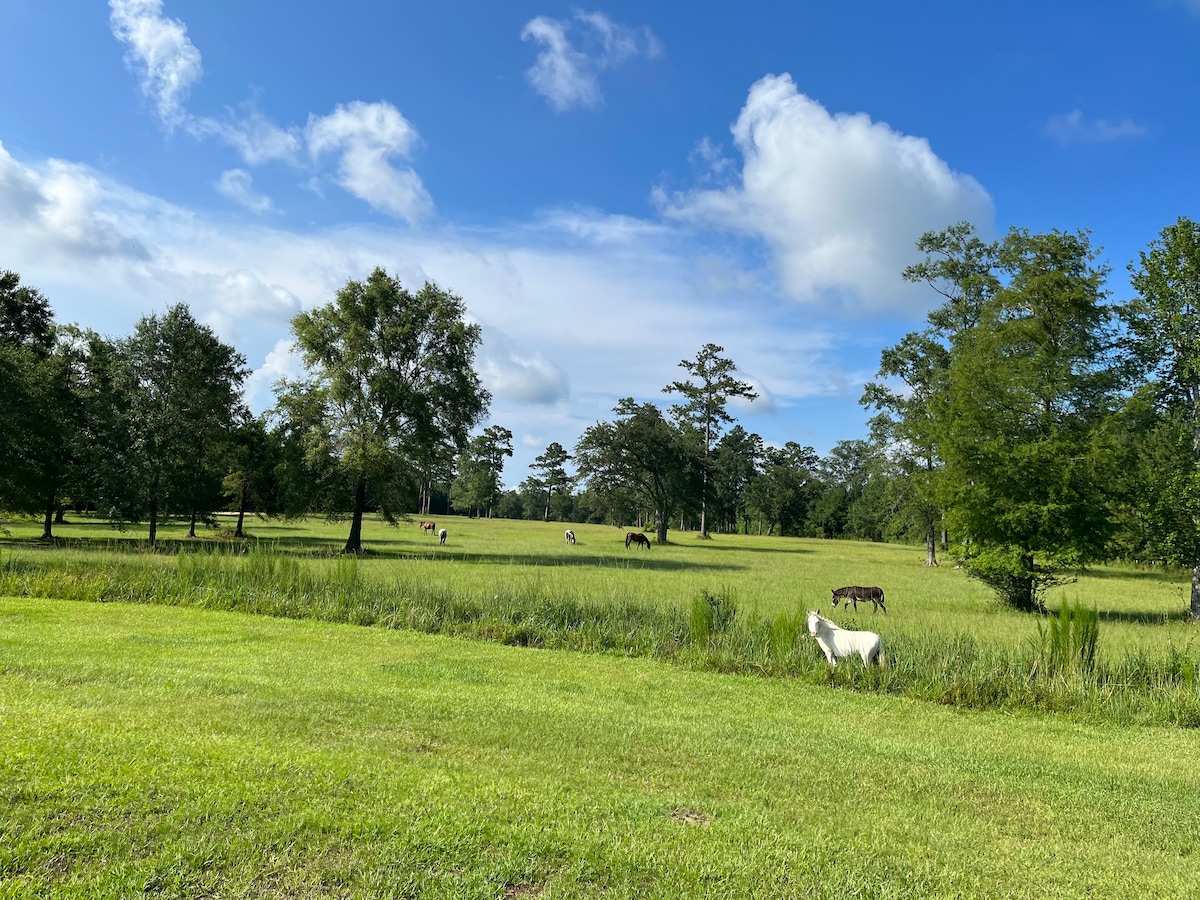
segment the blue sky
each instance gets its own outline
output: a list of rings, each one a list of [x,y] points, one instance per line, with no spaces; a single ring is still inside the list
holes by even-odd
[[[288,318],[381,264],[415,288],[428,278],[461,295],[485,333],[479,368],[494,397],[491,420],[514,431],[516,452],[504,476],[514,486],[550,440],[569,446],[623,396],[667,402],[661,391],[705,342],[719,343],[763,396],[737,415],[773,444],[794,440],[825,453],[838,440],[865,436],[867,413],[856,403],[884,348],[919,326],[936,297],[899,279],[920,233],[966,218],[991,237],[1011,227],[1089,229],[1113,270],[1109,288],[1124,297],[1126,264],[1178,215],[1197,217],[1196,150],[1200,119],[1200,0],[975,4],[943,2],[741,3],[414,3],[188,0],[5,0],[0,10],[0,262],[49,296],[59,320],[126,335],[139,316],[182,301],[244,354],[256,372],[247,388],[257,409],[269,405],[271,381],[297,367],[287,348]]]

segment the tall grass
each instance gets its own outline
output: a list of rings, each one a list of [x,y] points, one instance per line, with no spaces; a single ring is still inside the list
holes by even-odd
[[[1190,644],[1157,657],[1137,648],[1102,661],[1098,659],[1099,623],[1095,611],[1065,604],[1039,632],[1041,640],[1010,645],[967,634],[888,632],[888,668],[867,667],[848,661],[830,669],[806,633],[802,615],[783,612],[769,618],[740,609],[730,589],[703,590],[688,607],[653,605],[620,596],[595,597],[560,583],[529,579],[488,590],[464,589],[446,581],[412,574],[366,578],[358,558],[300,559],[268,544],[241,549],[216,547],[172,556],[0,554],[0,594],[100,602],[154,603],[466,636],[508,644],[654,657],[694,668],[741,674],[796,678],[843,688],[907,696],[955,706],[1060,711],[1114,721],[1200,727],[1200,683],[1197,678],[1197,655]]]

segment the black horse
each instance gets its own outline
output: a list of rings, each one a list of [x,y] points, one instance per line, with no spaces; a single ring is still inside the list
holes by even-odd
[[[625,539],[625,546],[628,550],[631,544],[645,546],[647,550],[650,549],[650,541],[646,535],[642,533],[632,532],[628,532]]]
[[[847,586],[832,590],[832,604],[835,608],[840,600],[844,600],[848,606],[852,605],[856,612],[858,601],[869,601],[874,604],[873,613],[882,608],[885,613],[887,612],[884,602],[884,592],[880,587]]]

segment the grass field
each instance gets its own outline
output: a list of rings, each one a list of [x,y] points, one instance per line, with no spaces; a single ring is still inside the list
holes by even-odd
[[[138,535],[86,520],[58,527],[59,544],[41,547],[33,522],[4,523],[0,598],[0,898],[67,897],[1184,897],[1200,895],[1198,729],[1160,726],[1200,724],[1196,629],[1183,618],[1185,576],[1105,566],[1050,596],[1099,610],[1104,678],[1048,674],[1029,662],[1041,619],[997,608],[984,589],[949,566],[926,570],[920,548],[762,537],[677,535],[648,551],[624,550],[623,529],[576,525],[577,545],[566,547],[559,524],[440,518],[450,537],[444,547],[418,529],[367,522],[364,559],[341,557],[345,525],[253,522],[251,549],[219,534],[188,542],[177,524],[163,527],[159,552],[147,552]],[[816,605],[829,612],[828,589],[850,582],[885,586],[889,613],[836,611],[840,623],[879,630],[893,657],[886,671],[843,665],[833,673],[798,627],[798,613]],[[739,609],[729,632],[696,635],[688,616],[703,595],[730,599]],[[467,641],[415,631],[483,637]]]
[[[1200,893],[1198,733],[1188,730],[1088,726],[1059,718],[968,711],[778,680],[691,672],[653,661],[511,647],[408,633],[164,607],[0,599],[0,897],[479,897],[1189,897]]]

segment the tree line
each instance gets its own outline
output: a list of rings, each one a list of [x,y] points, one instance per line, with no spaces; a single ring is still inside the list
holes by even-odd
[[[748,532],[924,542],[929,566],[944,551],[1016,609],[1043,610],[1043,592],[1091,563],[1119,558],[1192,569],[1191,614],[1200,618],[1200,225],[1180,217],[1129,265],[1135,297],[1114,303],[1105,285],[1109,272],[1085,233],[1010,231],[997,241],[984,241],[967,222],[923,235],[903,279],[928,285],[941,299],[924,326],[882,352],[878,379],[866,385],[861,402],[870,412],[870,440],[839,441],[825,458],[796,442],[774,447],[736,423],[729,401],[753,402],[757,395],[716,343],[678,364],[687,375],[662,388],[677,403],[619,400],[612,419],[587,427],[571,452],[556,441],[546,447],[517,489],[503,490],[503,463],[513,455],[512,432],[497,423],[480,430],[491,401],[473,366],[481,329],[466,321],[463,299],[431,283],[411,292],[381,268],[340,288],[332,302],[293,317],[290,328],[306,374],[277,382],[274,409],[253,417],[244,403],[245,359],[179,305],[139,320],[130,336],[116,340],[54,321],[48,300],[10,271],[0,274],[0,399],[0,508],[42,516],[47,540],[65,506],[84,507],[121,522],[148,523],[151,545],[162,516],[186,517],[190,533],[220,510],[238,510],[237,535],[247,513],[349,517],[346,552],[362,552],[362,516],[373,510],[392,523],[411,511],[641,525],[665,543],[671,527],[699,532]]]

